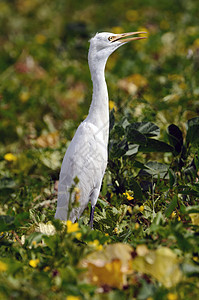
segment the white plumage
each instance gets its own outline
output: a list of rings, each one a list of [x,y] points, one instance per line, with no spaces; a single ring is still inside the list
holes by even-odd
[[[132,33],[116,34],[104,32],[105,33],[97,33],[90,41],[90,46],[88,56],[88,61],[91,74],[91,78],[93,83],[93,91],[92,100],[88,116],[79,126],[65,154],[62,165],[59,179],[57,208],[55,218],[62,220],[67,220],[70,195],[70,190],[76,176],[79,180],[78,185],[80,196],[78,207],[73,207],[70,213],[69,219],[73,222],[80,217],[84,210],[87,206],[89,201],[91,201],[91,206],[90,225],[93,226],[93,219],[94,209],[99,195],[103,177],[107,164],[107,153],[109,130],[109,112],[108,93],[104,73],[106,62],[109,56],[120,46],[130,41],[145,38],[143,37],[135,37],[125,38],[127,37],[145,32],[136,32]],[[74,194],[71,201],[74,202]]]

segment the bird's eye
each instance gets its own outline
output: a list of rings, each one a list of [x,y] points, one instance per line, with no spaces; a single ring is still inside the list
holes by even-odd
[[[109,39],[107,40],[112,41],[114,37],[112,36],[111,36],[107,38]]]

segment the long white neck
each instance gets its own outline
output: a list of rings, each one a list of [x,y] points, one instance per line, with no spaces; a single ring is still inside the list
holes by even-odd
[[[102,61],[97,61],[95,57],[89,56],[89,66],[91,74],[91,78],[93,83],[93,89],[92,100],[87,119],[88,120],[96,126],[97,126],[99,130],[102,129],[104,133],[105,139],[108,140],[109,118],[109,107],[108,92],[104,74],[105,68],[106,60]]]

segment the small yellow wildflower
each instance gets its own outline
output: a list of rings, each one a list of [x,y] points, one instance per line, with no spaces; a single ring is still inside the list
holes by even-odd
[[[171,218],[175,218],[176,216],[176,212],[174,210],[171,215]]]
[[[147,300],[153,300],[153,298],[152,297],[148,297]]]
[[[36,268],[40,261],[39,259],[33,259],[29,261],[29,265],[34,268]]]
[[[144,211],[144,206],[142,204],[139,208],[139,211],[142,212]]]
[[[41,34],[37,34],[35,37],[36,42],[39,44],[44,44],[46,41],[46,36],[45,36]]]
[[[168,293],[167,295],[167,299],[170,300],[177,300],[178,298],[177,294],[172,293]]]
[[[133,212],[132,207],[130,206],[128,206],[127,210],[131,215]]]
[[[123,28],[119,26],[114,26],[116,27],[112,27],[111,32],[114,32],[116,34],[120,34],[124,32],[124,29]]]
[[[117,107],[115,103],[113,102],[115,101],[109,100],[109,108],[110,110],[115,109],[113,110],[117,111]]]
[[[12,161],[16,161],[17,159],[17,157],[11,153],[8,153],[4,155],[4,159],[10,162]]]
[[[43,272],[47,272],[51,269],[50,268],[49,266],[45,266],[43,270],[45,271]]]
[[[98,240],[94,240],[93,242],[89,242],[88,245],[90,245],[94,247],[95,249],[99,251],[103,249],[103,247],[99,242]]]
[[[179,215],[178,217],[178,221],[181,221],[181,217]]]
[[[32,245],[36,246],[37,242],[35,240],[34,242],[33,240]]]
[[[75,238],[79,240],[80,238],[81,240],[82,234],[79,232],[75,234]]]
[[[78,296],[74,296],[70,295],[66,297],[66,300],[80,300],[82,299]]]
[[[104,235],[108,237],[110,235],[108,233],[104,233],[106,234]]]
[[[128,192],[126,192],[122,194],[128,199],[126,200],[129,200],[130,201],[134,199],[133,195],[132,197]]]
[[[53,292],[57,292],[58,288],[57,286],[53,285],[51,288],[51,289]]]
[[[71,233],[79,231],[79,225],[80,224],[76,223],[73,224],[71,220],[67,220],[66,224],[67,226],[67,233]]]
[[[30,93],[28,91],[24,91],[20,93],[19,97],[22,103],[23,101],[23,103],[27,102],[27,101],[30,97]]]
[[[1,261],[0,262],[0,272],[5,272],[7,269],[7,264]]]
[[[136,222],[135,225],[135,230],[138,230],[140,226],[139,223]]]

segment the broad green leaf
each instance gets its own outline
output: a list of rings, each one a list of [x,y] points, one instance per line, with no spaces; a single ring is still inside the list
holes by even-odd
[[[128,149],[126,153],[125,152],[125,156],[129,156],[134,155],[138,152],[139,146],[140,145],[133,144],[129,144],[128,147]]]
[[[168,126],[168,136],[170,144],[174,147],[174,154],[177,155],[181,152],[183,144],[183,139],[182,132],[176,125],[172,124]]]
[[[157,162],[154,161],[154,162],[151,161],[145,164],[145,169],[144,169],[139,172],[139,175],[149,175],[155,177],[153,178],[157,178],[159,176],[161,178],[166,178],[164,177],[168,175],[168,170],[169,166],[168,165]]]
[[[199,117],[195,117],[197,118],[190,119],[188,122],[188,127],[186,139],[187,144],[189,144],[189,143],[193,145],[194,146],[199,146]]]
[[[147,137],[150,137],[159,136],[160,130],[158,126],[150,122],[134,122],[136,123],[131,123],[127,128],[127,130],[132,131],[130,130],[134,130],[133,129],[138,131]]]
[[[171,152],[173,151],[173,147],[172,147],[166,143],[155,139],[147,138],[146,142],[145,144],[140,146],[139,149],[140,152],[148,153],[149,152]]]
[[[145,135],[141,133],[137,130],[134,129],[129,126],[127,128],[127,140],[128,142],[140,145],[144,145],[146,142],[147,141]]]

